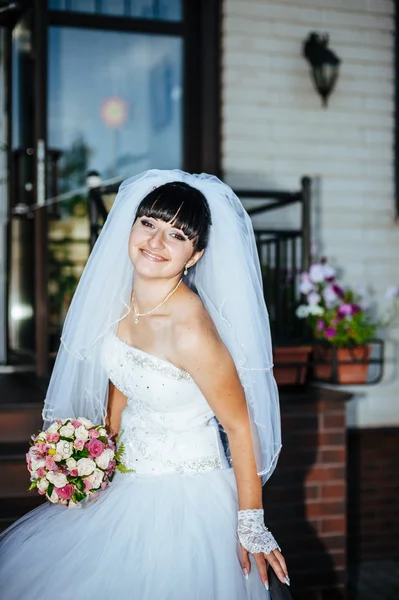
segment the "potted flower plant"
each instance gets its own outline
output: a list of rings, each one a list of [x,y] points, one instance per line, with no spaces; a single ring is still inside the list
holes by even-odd
[[[314,379],[347,384],[366,383],[368,367],[371,350],[370,343],[381,326],[387,325],[388,321],[382,322],[374,318],[364,292],[356,292],[351,289],[345,289],[337,283],[335,270],[325,258],[312,264],[307,272],[301,274],[300,290],[305,300],[296,310],[296,317],[306,320],[316,341],[314,346],[313,357],[315,361],[313,372]],[[392,299],[398,296],[398,289],[390,288],[387,293]]]

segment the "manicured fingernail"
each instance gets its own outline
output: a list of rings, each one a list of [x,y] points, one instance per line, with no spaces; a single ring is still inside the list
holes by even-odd
[[[247,579],[248,579],[249,574],[248,573],[247,569],[245,567],[243,570],[243,574],[246,580]]]
[[[269,591],[269,585],[268,581],[265,581],[264,585],[267,591]]]
[[[290,580],[287,574],[284,579],[286,584],[289,586],[290,586]]]

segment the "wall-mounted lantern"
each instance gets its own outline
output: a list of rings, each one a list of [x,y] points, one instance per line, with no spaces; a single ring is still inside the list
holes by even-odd
[[[311,65],[311,75],[316,88],[322,99],[323,106],[327,107],[328,99],[334,88],[338,77],[339,67],[341,61],[333,51],[327,47],[329,40],[328,34],[323,35],[316,32],[311,32],[303,44],[303,55]]]

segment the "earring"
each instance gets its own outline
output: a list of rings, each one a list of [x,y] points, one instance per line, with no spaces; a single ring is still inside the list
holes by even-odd
[[[187,265],[186,264],[184,271],[184,275],[187,275],[188,271]]]

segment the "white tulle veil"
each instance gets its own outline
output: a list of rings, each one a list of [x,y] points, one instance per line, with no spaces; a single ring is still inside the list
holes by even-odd
[[[116,330],[118,322],[128,313],[132,286],[133,268],[128,253],[128,239],[137,208],[142,199],[157,186],[174,181],[183,181],[202,192],[208,201],[212,219],[208,245],[202,257],[185,278],[186,283],[198,293],[213,320],[222,339],[232,356],[245,391],[250,419],[258,472],[264,482],[273,472],[281,446],[280,419],[278,393],[272,370],[272,349],[268,315],[263,295],[260,267],[251,220],[240,201],[229,187],[215,177],[205,174],[193,175],[177,170],[166,171],[150,170],[123,182],[106,222],[87,263],[72,301],[63,329],[60,347],[47,392],[43,414],[46,426],[55,419],[84,416],[96,423],[104,422],[107,408],[108,377],[100,359],[105,334]]]

